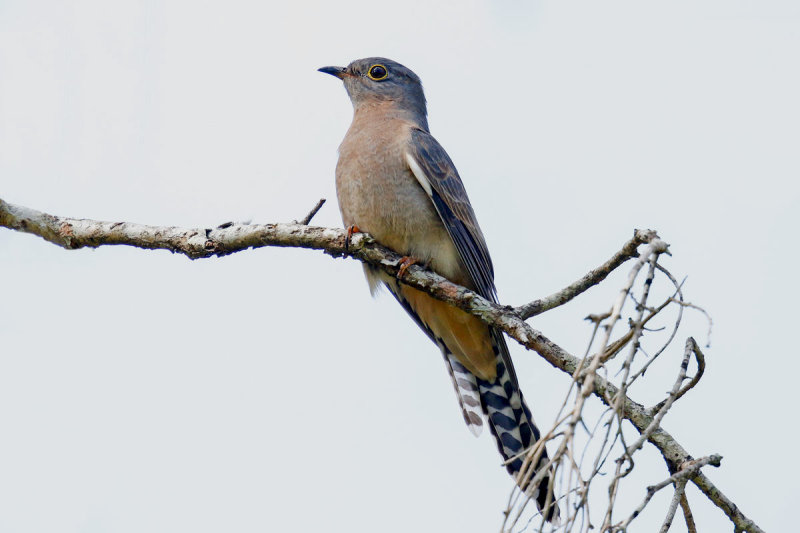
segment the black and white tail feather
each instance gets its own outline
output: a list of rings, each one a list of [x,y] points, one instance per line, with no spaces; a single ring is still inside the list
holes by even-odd
[[[520,390],[505,340],[500,332],[492,327],[492,346],[496,359],[496,379],[492,382],[480,379],[460,363],[444,344],[417,315],[399,290],[399,282],[395,280],[385,285],[424,332],[440,347],[459,402],[463,417],[469,429],[476,437],[480,435],[485,417],[500,453],[507,463],[506,468],[510,475],[517,480],[525,458],[525,452],[539,440],[540,434]],[[519,485],[536,503],[546,520],[559,524],[560,513],[553,491],[552,471],[551,469],[537,486],[529,487],[529,481],[524,481]],[[548,464],[547,452],[543,450],[539,459],[536,472]]]
[[[493,383],[471,376],[477,386],[481,409],[488,422],[489,429],[496,442],[499,452],[507,462],[506,469],[511,476],[517,480],[525,458],[525,451],[531,448],[540,438],[540,433],[525,402],[512,368],[508,370],[500,353],[508,349],[500,333],[493,329],[493,348],[496,354],[497,375]],[[529,480],[521,483],[520,488],[529,494],[547,520],[554,523],[559,523],[560,512],[553,493],[552,471],[549,471],[537,486],[529,486]],[[454,374],[472,374],[450,354],[443,350],[443,354]],[[547,466],[548,460],[547,452],[543,449],[535,471]],[[461,383],[456,383],[456,391],[460,398],[462,393]],[[461,402],[466,403],[462,397]]]

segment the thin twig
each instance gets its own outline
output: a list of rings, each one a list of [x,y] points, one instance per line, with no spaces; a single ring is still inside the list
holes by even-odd
[[[722,457],[718,455],[711,455],[696,460],[686,461],[680,470],[666,479],[656,484],[647,487],[645,497],[642,501],[626,520],[616,525],[614,529],[620,531],[624,531],[633,520],[638,517],[657,492],[669,485],[687,481],[692,476],[697,475],[702,467],[709,465],[719,467],[721,463]]]
[[[367,234],[354,234],[349,249],[345,248],[345,231],[292,224],[233,225],[227,228],[215,229],[164,227],[118,222],[103,222],[55,216],[0,201],[0,226],[37,235],[67,249],[123,244],[148,249],[164,249],[183,254],[192,259],[221,256],[251,248],[267,246],[284,246],[317,249],[333,256],[351,256],[396,276],[399,269],[399,255],[377,244]],[[527,348],[536,352],[556,368],[573,375],[584,362],[567,352],[540,332],[530,327],[515,309],[491,302],[475,293],[417,265],[413,265],[406,272],[402,282],[436,298],[465,310],[490,325],[498,328]],[[762,531],[700,471],[690,479],[706,496],[726,514],[739,530],[757,533]],[[594,356],[578,393],[579,403],[583,403],[588,395],[594,394],[608,405],[620,390],[598,373],[601,357]],[[679,465],[691,458],[688,453],[664,428],[659,428],[647,437],[670,465]],[[654,420],[651,412],[625,395],[621,395],[622,414],[642,434]],[[567,427],[572,431],[581,421],[581,407],[577,405]],[[611,324],[619,319],[619,310],[630,285],[620,293],[621,300],[614,307]],[[667,245],[654,236],[643,256],[648,257],[657,241],[660,247]],[[603,354],[608,343],[611,328],[607,328],[599,354]],[[579,281],[572,285],[583,287],[584,282]],[[562,456],[568,448],[559,446]]]
[[[680,366],[680,370],[672,389],[667,397],[659,406],[650,424],[641,433],[640,437],[634,442],[628,446],[626,452],[630,454],[642,447],[644,443],[659,426],[661,421],[676,399],[680,397],[682,392],[685,393],[681,386],[686,377],[688,365],[691,356],[697,343],[690,336],[685,343],[684,357]]]
[[[326,201],[326,198],[321,198],[308,214],[300,221],[298,223],[302,225],[308,225],[313,218],[321,208]]]
[[[675,394],[674,398],[670,396],[666,398],[651,408],[651,412],[658,412],[662,410],[667,402],[672,403],[680,398],[695,386],[699,381],[705,370],[705,359],[703,354],[694,338],[688,337],[686,344],[686,349],[684,361],[681,367],[682,375],[679,379],[685,379],[686,371],[688,367],[688,354],[694,353],[697,361],[698,369],[690,381],[678,391]]]
[[[688,499],[685,492],[681,496],[681,505],[685,521],[687,528],[687,533],[697,533],[696,525],[694,521],[693,517],[688,501]]]
[[[677,300],[676,301],[679,305],[699,311],[704,314],[708,322],[708,329],[706,343],[705,345],[708,349],[711,345],[711,337],[713,326],[713,319],[707,311],[701,307],[696,305],[689,302],[685,302]]]
[[[677,483],[668,511],[667,515],[658,533],[667,533],[671,526],[676,511],[681,498],[684,494],[686,483],[685,479]]]
[[[626,242],[620,250],[610,259],[598,267],[590,271],[580,279],[559,291],[548,296],[518,307],[516,311],[524,319],[537,315],[566,303],[592,286],[597,284],[604,279],[614,270],[630,258],[637,257],[637,249],[639,245],[649,243],[658,237],[655,231],[649,230],[635,230],[633,238]]]

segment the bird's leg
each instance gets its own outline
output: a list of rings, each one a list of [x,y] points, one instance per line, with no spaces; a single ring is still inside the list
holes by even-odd
[[[419,259],[409,256],[403,256],[399,262],[400,267],[397,273],[397,278],[401,280],[404,276],[408,268],[412,265],[419,263]]]
[[[349,252],[349,248],[353,233],[360,233],[361,231],[357,225],[353,224],[348,226],[346,232],[346,236],[344,245],[345,253]]]

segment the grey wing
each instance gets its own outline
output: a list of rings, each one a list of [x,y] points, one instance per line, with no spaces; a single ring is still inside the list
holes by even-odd
[[[415,128],[411,130],[411,139],[406,157],[409,167],[419,183],[430,197],[462,260],[466,266],[478,293],[485,298],[497,303],[493,267],[483,235],[480,229],[462,182],[453,163],[443,148],[429,133]],[[503,334],[495,328],[489,328],[500,356],[508,369],[512,382],[518,389],[518,381]]]
[[[430,197],[462,260],[466,266],[478,293],[485,298],[497,302],[493,267],[485,241],[461,180],[453,163],[443,148],[429,133],[415,128],[411,132],[411,139],[406,158],[412,172]]]

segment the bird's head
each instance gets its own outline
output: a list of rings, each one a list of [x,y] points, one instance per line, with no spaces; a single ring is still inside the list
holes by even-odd
[[[332,75],[342,80],[353,105],[357,109],[362,105],[372,102],[387,101],[393,102],[398,108],[407,111],[424,119],[427,115],[426,102],[420,79],[416,74],[406,67],[389,59],[378,57],[372,57],[353,61],[346,67],[329,66],[317,69],[321,72]]]

